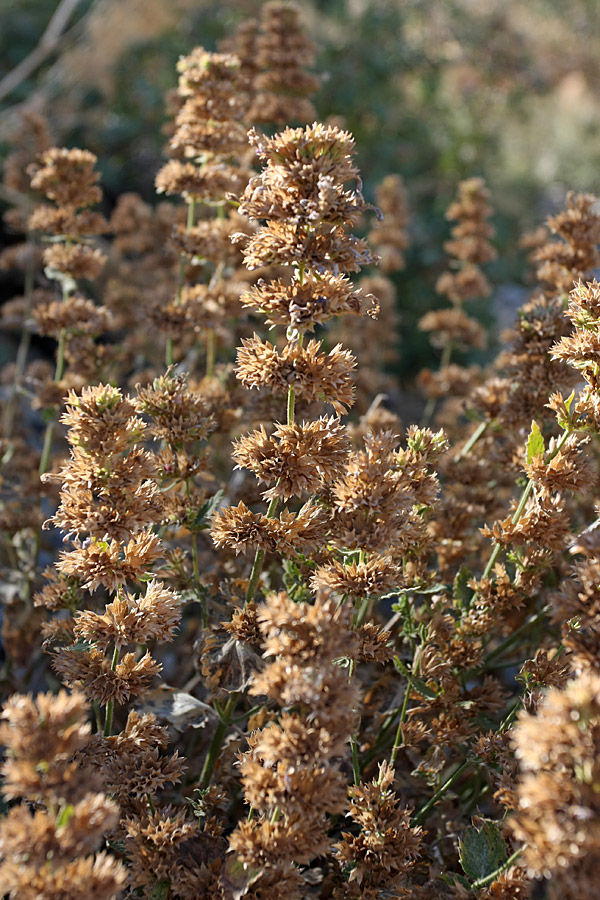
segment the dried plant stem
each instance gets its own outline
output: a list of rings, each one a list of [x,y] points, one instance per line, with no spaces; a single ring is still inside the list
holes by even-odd
[[[183,288],[186,263],[185,259],[182,255],[179,268],[177,292],[175,302],[176,305],[180,305]],[[166,341],[165,361],[167,368],[173,365],[174,361],[174,342],[172,337],[168,337]],[[186,225],[186,236],[194,225],[195,215],[195,201],[192,197],[188,205],[188,211]]]
[[[360,784],[361,777],[358,750],[358,743],[356,733],[350,737],[350,742],[352,757],[352,761],[354,782],[355,786]]]
[[[199,785],[200,789],[204,789],[208,786],[224,741],[227,730],[229,728],[239,697],[239,693],[232,693],[229,698],[224,708],[221,711],[215,700],[215,706],[219,714],[219,718],[203,767],[200,778]]]
[[[288,388],[287,405],[287,424],[289,425],[294,423],[295,411],[295,393],[291,384]]]
[[[105,715],[104,736],[108,738],[111,734],[114,712],[114,699],[110,698],[106,704]],[[115,672],[119,659],[119,649],[117,645],[115,645],[111,665],[111,671]]]

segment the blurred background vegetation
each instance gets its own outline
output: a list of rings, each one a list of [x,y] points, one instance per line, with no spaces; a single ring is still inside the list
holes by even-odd
[[[488,271],[496,287],[495,298],[480,313],[505,325],[524,278],[523,254],[518,248],[519,237],[560,206],[568,189],[600,192],[600,4],[595,0],[386,0],[299,0],[306,29],[318,46],[316,70],[325,77],[316,104],[320,120],[331,118],[354,133],[367,196],[372,200],[376,183],[390,171],[404,176],[411,210],[411,242],[406,269],[396,278],[406,340],[400,350],[399,373],[407,379],[432,358],[427,339],[414,325],[427,309],[444,304],[433,288],[445,261],[443,243],[449,231],[443,215],[460,179],[482,174],[492,191],[499,258]],[[51,23],[60,5],[57,0],[3,0],[0,4],[0,148],[8,153],[21,109],[36,108],[47,113],[56,143],[88,148],[98,155],[109,209],[122,191],[138,191],[147,201],[154,198],[154,175],[163,161],[165,93],[176,84],[175,60],[200,43],[210,50],[243,19],[260,12],[259,0],[72,0],[62,7],[68,18],[53,39]]]

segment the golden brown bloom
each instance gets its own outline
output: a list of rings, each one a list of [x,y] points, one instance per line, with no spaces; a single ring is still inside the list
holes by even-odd
[[[286,499],[295,496],[318,493],[323,483],[331,480],[341,473],[348,452],[348,439],[338,419],[323,417],[314,422],[306,422],[302,424],[278,425],[270,438],[264,428],[243,437],[235,444],[232,455],[238,466],[251,469],[260,481],[273,486],[263,494],[268,499],[277,496]]]
[[[252,268],[273,264],[301,266],[320,274],[359,270],[361,266],[373,261],[366,242],[347,234],[345,228],[356,223],[366,207],[360,191],[344,189],[345,182],[357,179],[357,171],[352,163],[353,141],[351,135],[335,127],[316,123],[305,128],[288,129],[270,139],[251,131],[250,138],[265,165],[262,174],[251,180],[243,196],[238,210],[240,214],[257,218],[268,219],[268,223],[248,241],[246,234],[239,239],[247,241],[244,256],[247,267]]]
[[[169,738],[167,728],[158,724],[154,715],[140,714],[132,710],[129,713],[125,727],[121,733],[108,737],[96,733],[80,755],[84,763],[100,772],[106,788],[118,801],[122,808],[131,808],[139,814],[139,807],[136,802],[146,798],[149,792],[153,797],[168,786],[180,782],[184,770],[183,761],[177,752],[171,755],[165,754]]]
[[[305,69],[314,62],[315,50],[313,43],[301,30],[298,8],[291,4],[271,0],[262,5],[259,32],[250,25],[250,33],[242,32],[233,43],[232,51],[240,54],[244,67],[253,77],[254,94],[248,116],[249,122],[284,124],[291,121],[309,122],[314,116],[314,109],[309,97],[319,88],[320,80]],[[252,37],[252,51],[244,53],[244,49],[250,36]],[[248,70],[249,59],[252,66]]]
[[[176,194],[182,195],[187,201],[196,200],[205,202],[212,201],[219,201],[228,193],[235,193],[242,189],[247,179],[244,173],[236,167],[223,162],[216,163],[208,168],[201,169],[190,162],[185,162],[175,159],[165,164],[156,177],[155,184],[157,193]]]
[[[401,570],[391,557],[372,555],[367,561],[344,564],[337,560],[318,567],[311,578],[311,586],[316,590],[324,588],[355,598],[380,595],[389,591],[398,586],[402,578]]]
[[[600,682],[596,674],[584,673],[561,690],[551,689],[537,710],[537,715],[522,713],[514,733],[515,750],[522,774],[518,790],[518,809],[510,824],[516,837],[525,842],[524,859],[531,875],[547,878],[546,888],[549,897],[570,900],[594,894],[597,862],[600,852],[598,837],[599,806],[597,794],[599,747]]]
[[[181,600],[177,594],[165,587],[164,583],[154,580],[147,582],[145,595],[137,597],[124,590],[116,599],[107,605],[104,613],[100,614],[90,611],[83,611],[78,614],[74,628],[74,635],[105,650],[110,643],[120,648],[129,644],[146,644],[153,640],[171,641],[179,624]]]
[[[350,789],[351,802],[349,816],[362,828],[357,836],[342,832],[342,840],[335,845],[336,856],[351,883],[355,881],[362,890],[369,891],[376,889],[397,891],[405,882],[406,876],[421,854],[422,828],[410,826],[410,811],[398,806],[398,799],[391,788],[394,778],[394,770],[382,763],[379,778],[367,784],[363,783]]]
[[[150,686],[154,678],[160,673],[162,666],[154,660],[147,651],[137,662],[135,653],[126,653],[114,668],[104,653],[94,648],[90,650],[81,650],[73,648],[67,648],[54,652],[53,657],[54,668],[68,686],[79,685],[89,699],[94,699],[104,706],[110,699],[122,705],[128,698],[141,696]]]
[[[396,655],[396,651],[393,642],[391,632],[380,628],[371,621],[355,628],[358,644],[356,659],[360,662],[373,662],[384,664],[393,660]]]
[[[320,400],[330,403],[339,415],[344,414],[353,403],[354,391],[352,372],[356,364],[354,356],[338,344],[327,354],[320,354],[321,342],[313,339],[304,347],[289,343],[280,355],[272,344],[255,336],[250,339],[242,339],[242,346],[238,349],[236,375],[246,388],[267,388],[285,393],[291,385],[295,394],[309,402]]]
[[[482,348],[486,346],[487,340],[485,332],[481,325],[474,319],[466,314],[462,309],[452,309],[436,310],[428,313],[419,320],[419,327],[424,331],[432,332],[432,345],[443,348],[449,342],[463,349],[474,347]]]
[[[111,328],[113,324],[111,313],[104,307],[98,307],[90,300],[76,293],[63,301],[53,301],[36,305],[32,314],[32,318],[38,333],[58,338],[62,329],[71,334],[90,334],[97,335]]]
[[[156,892],[156,884],[166,884],[169,888],[169,897],[176,897],[182,900],[208,900],[222,896],[219,886],[219,876],[226,844],[222,838],[198,830],[197,822],[189,819],[185,811],[171,807],[166,807],[149,814],[125,820],[126,847],[132,862],[132,875],[131,882],[140,896],[151,898]]]
[[[42,192],[59,206],[78,208],[92,206],[101,200],[101,192],[97,184],[99,176],[94,169],[98,158],[87,150],[59,148],[53,147],[40,154],[38,163],[30,166],[31,184],[33,189]]]
[[[211,414],[211,405],[201,392],[189,388],[185,374],[176,374],[169,370],[165,375],[157,377],[151,385],[144,387],[138,385],[136,406],[139,411],[151,417],[149,431],[155,438],[165,441],[172,447],[179,448],[205,439],[214,427],[214,418]]]
[[[336,513],[332,520],[332,543],[340,548],[362,549],[384,555],[393,547],[404,554],[411,545],[415,551],[424,538],[424,523],[414,504],[432,505],[437,498],[439,487],[437,477],[428,470],[446,447],[444,434],[411,426],[407,434],[407,449],[397,449],[399,439],[393,432],[385,431],[367,434],[363,450],[351,452],[345,473],[332,485],[332,497]]]
[[[110,832],[118,820],[118,810],[113,801],[96,792],[100,781],[94,772],[84,768],[73,757],[85,747],[90,739],[86,705],[81,697],[61,691],[58,695],[40,694],[34,699],[29,695],[13,695],[5,706],[0,727],[0,738],[6,745],[8,757],[3,767],[4,784],[3,791],[7,798],[21,797],[37,806],[34,813],[23,803],[10,809],[0,823],[0,882],[9,895],[28,899],[66,897],[79,899],[115,900],[126,882],[126,871],[122,863],[103,852],[90,856],[102,846],[105,832]]]
[[[219,511],[212,520],[211,537],[217,547],[229,547],[237,553],[247,553],[259,548],[270,553],[276,552],[284,556],[290,556],[299,552],[308,554],[315,549],[324,538],[326,533],[326,517],[321,507],[310,500],[295,514],[283,509],[279,518],[272,518],[256,513],[252,513],[244,503],[240,502],[237,507],[227,507]]]
[[[105,385],[84,389],[80,396],[72,392],[67,399],[68,407],[61,421],[70,426],[68,438],[73,447],[70,460],[58,475],[47,475],[45,480],[61,482],[61,505],[51,521],[69,534],[87,533],[94,539],[124,541],[162,519],[162,506],[156,484],[151,480],[156,471],[151,455],[135,445],[144,434],[145,426],[135,414],[135,408],[129,398],[124,398],[119,390]]]
[[[597,264],[600,239],[600,217],[593,209],[597,199],[593,194],[577,194],[571,191],[566,196],[566,208],[554,217],[548,219],[548,226],[551,232],[560,236],[562,241],[548,242],[538,250],[534,257],[538,265],[538,279],[549,283],[557,293],[568,293],[576,282],[586,277]]]
[[[496,523],[490,528],[486,526],[482,530],[484,536],[491,538],[497,543],[505,545],[512,544],[519,546],[530,543],[556,551],[564,550],[570,530],[569,518],[564,509],[564,504],[559,495],[544,498],[540,495],[529,501],[518,521],[514,523],[512,515]]]
[[[323,273],[322,277],[305,276],[302,282],[294,281],[289,285],[281,279],[265,283],[262,279],[247,293],[240,298],[243,305],[257,310],[265,315],[267,324],[276,325],[291,326],[301,331],[314,329],[315,324],[322,324],[337,315],[361,315],[362,299],[359,292],[355,290],[350,280],[343,276]]]
[[[242,755],[241,768],[246,797],[260,816],[238,826],[229,844],[244,864],[276,869],[286,863],[306,864],[325,849],[326,815],[342,811],[345,804],[345,781],[337,761],[344,753],[348,731],[353,728],[353,709],[357,702],[357,688],[333,662],[336,658],[349,652],[352,642],[348,610],[323,595],[317,596],[313,604],[293,602],[285,593],[270,595],[258,614],[267,660],[267,666],[254,677],[251,692],[258,695],[266,693],[284,707],[300,706],[310,711],[309,716],[284,712],[277,723],[271,723],[252,736],[249,750]]]
[[[70,762],[75,753],[87,743],[90,733],[90,727],[87,721],[87,704],[83,696],[62,691],[56,697],[51,694],[39,694],[35,699],[30,695],[13,695],[4,706],[0,728],[0,740],[7,748],[8,756],[2,770],[4,780],[3,793],[8,799],[23,796],[29,799],[50,798],[70,790],[67,782],[76,769]]]
[[[55,208],[44,206],[35,208],[29,218],[28,225],[29,230],[59,235],[72,239],[79,237],[93,236],[109,230],[108,223],[101,214],[87,210],[75,213],[72,207],[63,207]]]
[[[580,452],[580,448],[589,441],[588,437],[575,434],[570,434],[556,453],[556,439],[552,438],[549,443],[548,454],[552,457],[549,462],[545,462],[543,454],[534,456],[530,463],[524,464],[524,468],[530,478],[534,482],[536,490],[543,496],[548,496],[557,491],[563,493],[567,491],[576,492],[586,488],[591,489],[594,483],[595,475],[590,460]]]
[[[128,581],[138,581],[147,574],[154,562],[163,555],[163,546],[157,535],[147,531],[134,535],[123,547],[118,541],[93,538],[89,538],[73,550],[62,552],[56,566],[61,574],[81,579],[82,585],[92,592],[102,585],[112,592]],[[50,608],[47,601],[39,603]]]

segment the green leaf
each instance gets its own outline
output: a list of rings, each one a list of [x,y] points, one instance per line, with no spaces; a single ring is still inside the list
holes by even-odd
[[[531,431],[527,441],[526,452],[527,463],[530,464],[534,457],[541,456],[545,450],[545,444],[543,436],[535,420],[532,420]]]
[[[453,595],[457,605],[461,608],[467,609],[473,592],[468,583],[473,574],[471,569],[466,566],[462,566],[459,571],[454,580],[453,587]]]
[[[571,406],[574,398],[575,396],[575,389],[573,389],[573,390],[569,396],[564,402],[565,407],[568,413],[570,413]]]
[[[171,887],[169,880],[162,880],[156,883],[150,895],[150,900],[165,900],[169,895]]]
[[[471,880],[475,881],[485,878],[497,870],[507,858],[506,846],[499,827],[495,822],[484,820],[478,820],[482,823],[477,827],[473,825],[467,828],[459,845],[459,859],[464,872]]]
[[[188,526],[194,531],[207,530],[210,526],[210,521],[215,512],[220,504],[224,494],[224,490],[218,490],[215,495],[199,507]]]
[[[394,657],[394,666],[396,670],[406,677],[411,687],[427,699],[432,700],[437,699],[437,695],[425,682],[411,674],[398,656]]]
[[[59,828],[66,826],[73,815],[75,811],[73,804],[68,804],[62,809],[57,817],[56,823],[56,827]]]
[[[283,581],[290,599],[294,602],[309,601],[313,593],[306,584],[303,575],[297,562],[293,560],[283,560]]]

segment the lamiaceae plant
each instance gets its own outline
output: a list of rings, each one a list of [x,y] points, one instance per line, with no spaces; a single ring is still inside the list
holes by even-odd
[[[324,515],[312,498],[343,470],[349,444],[338,418],[326,415],[312,420],[296,421],[296,402],[306,404],[317,398],[340,412],[350,407],[353,397],[351,378],[354,361],[350,353],[337,346],[326,355],[314,339],[304,346],[305,334],[339,314],[360,314],[364,302],[347,275],[373,260],[365,242],[347,233],[347,229],[357,223],[366,206],[361,194],[345,186],[350,181],[356,181],[358,173],[351,160],[353,141],[349,134],[317,123],[304,129],[288,129],[270,139],[252,131],[250,138],[264,164],[264,172],[251,180],[240,202],[238,213],[267,223],[251,237],[243,235],[245,264],[251,269],[266,265],[289,266],[292,279],[261,280],[242,297],[242,304],[265,315],[267,325],[286,327],[287,344],[280,354],[272,344],[255,336],[243,344],[238,357],[237,376],[246,387],[280,391],[284,419],[269,434],[263,428],[238,440],[233,455],[239,466],[250,469],[266,487],[264,498],[270,502],[265,515],[251,512],[245,504],[223,510],[215,519],[212,533],[217,547],[228,546],[238,552],[256,551],[246,594],[247,603],[254,598],[266,552],[287,554],[314,550],[323,536]],[[278,518],[274,515],[280,502],[309,497],[294,515],[285,508]]]
[[[225,194],[243,189],[250,173],[247,166],[240,163],[240,153],[247,148],[246,130],[243,124],[248,103],[247,86],[237,58],[231,55],[210,53],[200,47],[179,61],[178,108],[168,150],[172,158],[157,175],[156,186],[159,193],[182,195],[187,207],[186,225],[175,228],[173,240],[181,259],[177,294],[165,310],[164,304],[153,310],[153,318],[167,335],[166,364],[171,365],[174,359],[174,338],[182,339],[188,333],[201,333],[205,344],[207,376],[214,375],[216,333],[237,310],[236,282],[224,285],[223,268],[236,256],[229,239],[239,224],[226,206]],[[204,276],[199,283],[197,276],[200,271]]]
[[[454,354],[483,344],[483,329],[467,312],[467,301],[489,293],[482,267],[493,259],[490,195],[481,177],[461,182],[451,210],[450,263],[437,285],[453,306],[427,316],[424,324],[443,354],[441,371],[422,377],[435,427],[411,425],[407,394],[382,367],[396,350],[403,297],[389,277],[406,263],[407,211],[401,178],[389,175],[374,192],[383,222],[363,198],[352,136],[339,125],[317,123],[308,98],[320,80],[308,71],[314,52],[292,4],[263,3],[259,22],[245,22],[217,54],[198,48],[181,58],[169,137],[171,159],[157,177],[161,192],[184,200],[151,205],[131,193],[118,197],[100,253],[94,239],[107,225],[93,209],[100,196],[94,156],[82,150],[49,149],[44,127],[32,122],[42,151],[31,174],[50,204],[10,218],[45,237],[31,255],[26,296],[7,303],[3,317],[56,339],[58,365],[28,357],[26,339],[0,384],[3,430],[0,482],[3,684],[9,688],[0,730],[5,752],[0,820],[0,885],[10,898],[132,897],[141,900],[415,900],[521,900],[592,897],[597,859],[600,630],[598,479],[600,284],[594,279],[600,231],[594,196],[572,194],[535,240],[538,286],[520,311],[507,347],[487,366],[458,367]],[[262,124],[313,121],[312,125],[247,136],[244,116]],[[50,412],[63,404],[69,454],[62,457]],[[9,165],[5,185],[20,185],[32,155],[21,147],[19,179]],[[423,221],[418,204],[410,240],[423,241]],[[75,693],[26,695],[55,686],[58,678]],[[108,346],[97,340],[110,321],[116,339]],[[43,516],[47,519],[46,541],[31,537]],[[371,244],[380,256],[384,275],[374,274]],[[24,251],[17,246],[0,257],[13,263]]]
[[[60,649],[54,653],[54,667],[68,685],[78,684],[90,699],[105,709],[104,734],[111,735],[114,706],[143,693],[161,668],[147,651],[139,658],[128,647],[173,638],[180,616],[178,596],[162,582],[147,576],[162,552],[160,540],[151,527],[163,520],[164,508],[154,477],[157,468],[152,455],[140,445],[146,429],[131,400],[109,385],[100,385],[69,395],[63,421],[68,427],[68,439],[72,450],[69,462],[53,478],[61,485],[60,506],[51,521],[74,543],[72,549],[63,552],[57,566],[60,580],[40,595],[38,602],[50,606],[68,606],[74,595],[63,588],[73,577],[82,588],[92,592],[102,587],[110,598],[103,611],[78,610],[71,627],[77,645]],[[75,593],[75,607],[83,599]]]

